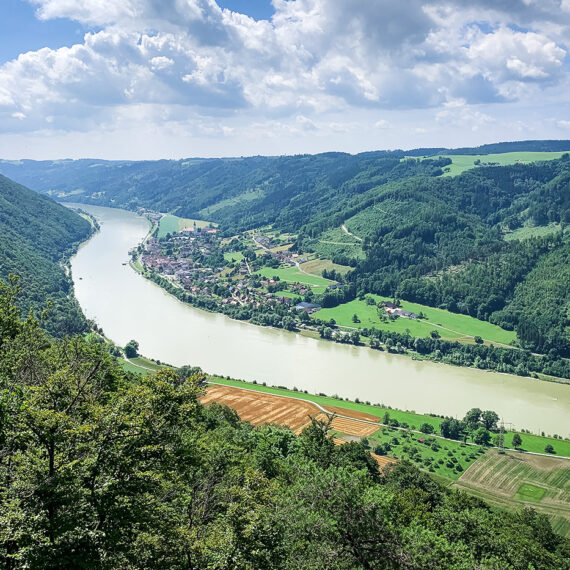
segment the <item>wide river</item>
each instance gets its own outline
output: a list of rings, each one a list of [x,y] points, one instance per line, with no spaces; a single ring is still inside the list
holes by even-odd
[[[95,320],[115,343],[123,346],[131,339],[138,340],[142,354],[178,366],[185,364],[196,365],[211,373],[307,390],[311,393],[320,392],[386,404],[397,408],[462,417],[469,408],[477,407],[496,410],[506,422],[535,431],[570,436],[570,386],[508,375],[413,360],[409,357],[309,338],[293,333],[234,321],[222,315],[202,311],[181,302],[138,274],[128,264],[128,250],[144,239],[149,227],[147,220],[129,211],[80,205],[100,220],[101,231],[81,247],[71,262],[76,295],[87,317]]]

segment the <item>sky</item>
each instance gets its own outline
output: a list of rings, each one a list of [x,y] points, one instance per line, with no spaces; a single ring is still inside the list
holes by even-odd
[[[380,149],[473,146],[492,142],[532,139],[570,139],[570,0],[208,0],[0,0],[0,159],[46,159],[69,158],[144,159],[313,153],[329,151],[361,152]]]

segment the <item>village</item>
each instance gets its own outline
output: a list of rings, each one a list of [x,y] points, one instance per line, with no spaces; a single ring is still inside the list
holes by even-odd
[[[334,308],[348,300],[343,297],[346,284],[342,272],[349,270],[309,252],[301,253],[294,250],[295,236],[275,233],[269,228],[252,230],[231,236],[224,235],[223,229],[208,222],[178,218],[169,214],[141,211],[153,223],[153,229],[145,241],[131,252],[134,267],[185,302],[241,320],[248,320],[252,323],[289,329],[304,329],[325,338],[333,338],[323,329],[335,331],[334,341],[360,343],[358,331],[363,326],[355,314],[350,322],[335,322],[340,314]],[[372,303],[378,310],[373,322],[386,324],[400,318],[413,321],[423,317],[401,307],[397,301],[375,300],[368,298],[366,304]]]
[[[223,306],[251,306],[258,309],[262,307],[270,309],[278,305],[311,314],[319,309],[319,305],[301,300],[306,296],[311,296],[311,284],[286,282],[278,276],[269,277],[262,274],[278,268],[294,267],[308,260],[287,248],[281,248],[264,235],[248,236],[235,236],[230,239],[220,237],[217,227],[200,227],[195,224],[163,237],[151,237],[133,253],[138,256],[143,269],[151,274],[159,275],[191,295],[209,298]],[[160,214],[146,212],[147,217],[157,225],[160,221]],[[337,284],[333,283],[328,287],[335,288]]]

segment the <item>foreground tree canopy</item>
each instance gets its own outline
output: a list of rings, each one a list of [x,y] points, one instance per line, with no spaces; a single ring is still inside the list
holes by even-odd
[[[167,369],[147,378],[126,374],[101,343],[79,337],[53,341],[46,336],[33,316],[22,322],[14,305],[15,288],[0,284],[0,557],[4,568],[329,568],[494,568],[568,568],[569,543],[553,533],[546,518],[527,508],[516,513],[498,512],[479,500],[444,488],[404,461],[388,473],[380,474],[366,449],[355,442],[336,448],[327,434],[328,426],[314,420],[299,438],[288,430],[272,426],[253,428],[225,406],[199,404],[201,374],[185,378]]]

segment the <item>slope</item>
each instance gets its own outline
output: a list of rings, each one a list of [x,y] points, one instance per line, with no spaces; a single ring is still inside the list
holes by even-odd
[[[72,253],[77,244],[89,236],[91,229],[89,222],[70,210],[0,175],[0,278],[6,280],[9,274],[18,274],[23,291],[19,305],[25,313],[32,307],[43,311],[48,300],[52,306],[45,326],[52,334],[61,335],[77,332],[85,328],[85,320],[74,298],[70,296],[71,282],[59,264],[62,259]]]

